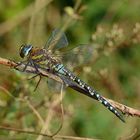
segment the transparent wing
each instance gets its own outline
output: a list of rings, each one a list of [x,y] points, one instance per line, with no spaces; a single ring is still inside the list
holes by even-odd
[[[65,33],[58,29],[54,29],[51,34],[49,38],[44,47],[46,49],[53,50],[51,51],[58,49],[63,48],[67,46],[68,46],[68,41],[66,36]]]
[[[91,59],[92,61],[93,57],[95,46],[88,44],[84,44],[78,45],[75,47],[71,48],[70,45],[68,48],[68,41],[66,36],[65,33],[58,29],[54,29],[51,34],[44,48],[47,49],[51,50],[56,58],[57,56],[61,58],[62,62],[63,63],[67,66],[72,70],[75,68],[77,68],[82,65],[85,64],[87,64]]]
[[[60,56],[58,55],[59,53],[62,61],[63,64],[64,62],[64,65],[68,66],[69,69],[73,70],[74,68],[78,68],[80,66],[87,64],[93,60],[94,59],[94,55],[95,51],[93,50],[95,50],[95,46],[88,44],[84,45],[79,45],[74,48],[70,49],[68,46],[65,50],[65,47],[61,52],[61,48],[60,51],[56,52],[58,53],[57,56]]]

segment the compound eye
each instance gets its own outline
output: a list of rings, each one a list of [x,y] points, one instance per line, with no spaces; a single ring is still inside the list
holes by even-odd
[[[23,58],[29,55],[32,48],[32,45],[21,45],[20,50],[19,52],[21,57]]]
[[[24,47],[25,49],[26,45],[21,45],[21,46],[19,50],[20,57],[24,58],[25,56]]]

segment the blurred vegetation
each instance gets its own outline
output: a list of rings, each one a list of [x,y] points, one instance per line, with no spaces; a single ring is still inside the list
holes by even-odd
[[[121,0],[116,1],[107,0],[105,1],[99,0],[80,1],[64,0],[59,1],[55,0],[3,0],[0,3],[0,57],[11,59],[17,61],[21,61],[19,54],[19,47],[24,43],[30,43],[36,46],[42,47],[45,43],[51,31],[55,28],[64,28],[69,41],[69,47],[73,47],[79,44],[90,44],[94,46],[94,51],[93,55],[87,63],[81,65],[77,64],[78,67],[74,70],[77,75],[100,92],[104,96],[137,109],[140,108],[140,56],[140,1],[136,0]],[[38,79],[32,80],[26,80],[33,75],[21,73],[14,70],[10,70],[3,66],[0,66],[0,123],[4,126],[18,128],[26,130],[40,132],[42,128],[46,125],[42,120],[47,120],[51,109],[54,114],[50,117],[54,118],[48,124],[49,130],[53,133],[60,127],[61,117],[60,105],[51,107],[53,101],[60,95],[60,89],[54,89],[57,84],[53,80],[54,86],[47,77],[42,80],[36,92],[33,92]],[[111,140],[132,140],[140,134],[140,122],[139,118],[126,116],[126,124],[123,123],[99,103],[79,93],[68,88],[65,91],[65,96],[63,100],[64,114],[63,126],[58,135],[69,135],[73,136]],[[0,130],[0,139],[25,139],[32,140],[34,139],[41,140],[40,137],[29,134],[18,133],[13,131]],[[68,65],[64,60],[64,64],[74,68],[75,65],[71,63]],[[83,57],[86,57],[87,53],[83,53]],[[82,58],[77,55],[77,59]],[[69,59],[69,62],[72,58],[72,55]],[[39,113],[35,113],[34,109]],[[42,118],[40,120],[38,114]]]

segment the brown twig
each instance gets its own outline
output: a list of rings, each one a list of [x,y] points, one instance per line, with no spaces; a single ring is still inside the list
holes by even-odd
[[[0,126],[0,129],[5,130],[18,132],[23,133],[35,135],[41,135],[42,136],[51,138],[53,136],[49,135],[43,133],[39,133],[37,132],[24,130],[15,128],[11,127],[13,128],[10,127]],[[99,139],[85,138],[81,137],[67,136],[59,135],[55,135],[54,138],[58,138],[70,140],[99,140]]]
[[[22,130],[24,129],[12,128],[14,127],[10,128],[12,127],[0,126],[0,129],[4,130],[17,131],[15,132],[26,133],[36,135],[40,135],[48,137],[52,137],[49,135],[45,134],[32,131]]]
[[[129,115],[134,116],[140,117],[140,111],[138,110],[127,106],[119,103],[110,99],[107,99],[114,107],[118,109],[125,114]]]
[[[58,129],[59,130],[52,134],[51,134],[49,130],[49,125],[54,115],[54,111],[53,110],[54,106],[58,106],[56,105],[61,104],[62,101],[61,96],[62,95],[57,95],[57,96],[53,101],[51,104],[51,108],[50,106],[48,113],[50,115],[47,115],[43,126],[40,133],[47,133],[45,132],[50,133],[48,134],[52,136],[50,137],[55,137],[57,133],[61,130],[62,126],[61,124],[60,128]],[[42,138],[42,135],[39,135],[37,139],[38,140],[42,140],[43,136]],[[62,114],[62,123],[63,125],[63,112]],[[62,113],[63,111],[63,106],[62,108]]]
[[[100,139],[87,138],[82,137],[68,136],[61,136],[57,135],[53,138],[60,138],[64,140],[66,139],[69,140],[98,140]]]
[[[43,124],[44,126],[44,121],[40,114],[39,113],[32,104],[30,100],[27,99],[25,100],[28,106],[37,117],[39,120],[42,126]]]
[[[64,113],[62,101],[64,96],[63,91],[63,83],[61,89],[61,94],[56,97],[51,104],[51,108],[50,106],[48,113],[50,115],[47,115],[46,119],[43,126],[41,130],[41,133],[45,133],[46,131],[50,133],[49,130],[49,126],[50,122],[52,119],[54,115],[54,113],[53,108],[59,104],[61,105],[61,110],[62,116],[61,114],[62,117],[61,124],[57,131],[54,133],[50,135],[54,138],[58,133],[61,129],[63,125],[63,119]],[[41,135],[39,135],[37,139],[38,140],[42,140],[43,136]]]
[[[137,140],[135,138],[138,131],[138,129],[136,127],[131,134],[127,136],[123,137],[120,137],[119,140]]]
[[[132,116],[136,116],[140,117],[140,111],[135,109],[119,103],[115,101],[108,99],[107,99],[114,107],[118,109],[125,114],[131,115]],[[1,58],[0,59],[0,64],[10,67],[22,72],[22,71],[25,66],[24,64],[19,65],[16,69],[15,67],[19,64],[17,63],[16,63],[7,59]],[[61,78],[57,76],[52,74],[53,73],[50,73],[42,69],[39,69],[39,70],[43,76],[49,77],[50,78],[58,82],[62,83],[64,82],[60,79]],[[25,72],[32,73],[36,73],[36,69],[34,67],[28,66],[27,65],[27,70],[26,68]],[[80,90],[78,91],[82,93],[85,94],[84,91],[80,91]],[[71,87],[70,85],[70,87],[74,89],[74,87]]]
[[[17,70],[23,72],[23,68],[25,67],[25,64],[20,64],[19,66],[19,63],[13,61],[3,58],[0,57],[0,64],[3,65],[4,65]],[[42,69],[39,69],[39,70],[43,76],[45,76],[55,80],[62,83],[62,81],[59,77],[52,74]],[[36,69],[34,67],[28,66],[27,67],[27,68],[24,72],[36,74]]]

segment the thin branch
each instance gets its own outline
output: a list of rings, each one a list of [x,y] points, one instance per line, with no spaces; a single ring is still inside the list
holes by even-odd
[[[57,94],[56,98],[54,98],[53,102],[52,102],[47,114],[50,114],[48,115],[47,116],[43,126],[41,130],[41,133],[45,133],[45,132],[49,133],[49,135],[51,135],[53,137],[55,137],[58,132],[59,132],[62,127],[63,123],[63,113],[62,100],[63,96],[62,98],[62,94],[58,95]],[[59,103],[61,105],[62,113],[62,123],[58,130],[52,134],[50,134],[49,128],[49,125],[54,115],[54,113],[53,108],[58,105]],[[38,140],[42,140],[43,136],[42,138],[42,135],[39,135],[37,139]],[[64,97],[64,94],[63,95]]]
[[[119,140],[137,140],[133,137],[136,137],[136,132],[137,134],[138,130],[136,127],[131,134],[127,136],[124,137],[120,137]]]
[[[45,134],[32,131],[27,131],[22,129],[12,128],[14,127],[10,128],[12,127],[0,126],[0,129],[4,130],[8,130],[22,133],[24,133],[28,134],[26,133],[36,135],[40,135],[48,137],[52,137],[49,135]]]
[[[82,137],[68,136],[61,136],[57,135],[53,137],[56,138],[60,138],[64,140],[66,139],[69,140],[100,140],[100,139],[86,138]]]
[[[23,133],[35,135],[40,135],[46,137],[53,138],[51,137],[53,136],[49,135],[43,133],[40,133],[32,131],[28,131],[20,129],[15,128],[11,127],[13,128],[10,127],[0,126],[0,129],[5,130],[18,132]],[[85,138],[81,137],[67,136],[59,135],[55,135],[54,138],[58,138],[72,140],[100,140],[98,139]]]
[[[125,114],[131,115],[132,116],[136,116],[140,117],[140,111],[138,110],[127,106],[117,102],[110,99],[107,99],[114,107],[118,109]]]
[[[25,64],[20,64],[20,66],[18,62],[16,62],[3,58],[0,57],[0,64],[3,65],[7,66],[14,69],[20,71],[21,73],[22,71],[23,73],[23,69],[25,66]],[[55,76],[55,75],[48,72],[40,68],[38,69],[40,73],[44,76],[51,78],[49,79],[54,79],[54,80],[59,82],[62,83],[64,82],[57,76]],[[35,68],[31,66],[27,66],[26,70],[24,72],[28,73],[31,73],[36,74],[36,69]]]
[[[29,107],[37,117],[41,123],[41,125],[44,125],[44,121],[40,114],[39,113],[31,103],[31,101],[30,100],[26,100],[27,104]]]
[[[133,108],[127,106],[119,103],[115,101],[108,99],[107,99],[113,106],[125,114],[129,114],[128,115],[140,117],[140,110],[137,110]],[[22,64],[17,67],[15,67],[19,64],[17,63],[16,63],[7,59],[1,58],[0,56],[0,64],[10,67],[22,72],[22,71],[25,66],[26,65]],[[62,79],[61,78],[57,76],[42,69],[39,69],[39,70],[43,76],[48,77],[51,79],[52,79],[58,82],[63,83]],[[79,91],[79,92],[87,95],[86,92],[88,91],[81,90],[81,88],[78,89],[77,85],[71,84],[73,85],[70,85],[68,86],[75,90]],[[36,69],[34,67],[28,66],[27,65],[27,69],[23,72],[32,73],[36,74]],[[88,96],[90,96],[89,94]]]

